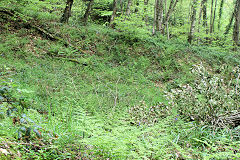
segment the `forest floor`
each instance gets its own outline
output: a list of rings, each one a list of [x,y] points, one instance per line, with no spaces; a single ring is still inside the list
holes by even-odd
[[[238,159],[240,155],[240,136],[239,127],[217,127],[201,121],[196,121],[182,112],[172,104],[170,95],[173,90],[187,84],[194,85],[196,78],[192,71],[193,66],[203,66],[210,75],[230,80],[234,67],[240,64],[239,54],[218,47],[196,46],[191,46],[177,40],[167,40],[163,38],[149,36],[143,40],[136,37],[129,38],[127,34],[113,30],[103,26],[92,24],[85,26],[78,24],[64,25],[50,19],[32,19],[30,23],[45,29],[50,33],[61,38],[61,41],[51,40],[43,33],[26,25],[22,21],[18,22],[4,13],[0,13],[0,132],[0,159],[7,159]],[[191,103],[182,103],[182,108],[191,108]],[[201,103],[201,98],[195,103]],[[71,45],[66,48],[66,43]]]

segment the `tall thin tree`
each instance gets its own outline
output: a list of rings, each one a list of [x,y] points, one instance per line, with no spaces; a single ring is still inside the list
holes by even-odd
[[[122,16],[123,14],[123,8],[124,4],[123,6],[123,0],[120,0],[119,5],[120,3],[120,10]]]
[[[71,9],[73,4],[73,0],[67,0],[65,9],[63,14],[60,20],[61,23],[68,23],[69,19],[69,18],[71,15]]]
[[[92,6],[94,2],[94,0],[90,0],[87,7],[86,11],[83,18],[84,25],[86,25],[88,21],[89,16],[92,8]]]
[[[215,4],[213,16],[212,27],[212,32],[216,31],[215,30],[215,24],[216,14],[217,2],[219,1],[215,0]]]
[[[207,35],[209,31],[208,29],[207,16],[207,0],[206,0],[204,4],[203,5],[203,27],[205,28],[206,32]]]
[[[116,16],[117,8],[117,0],[113,0],[113,11],[110,21],[110,27],[113,27],[113,22]]]
[[[236,6],[237,2],[237,0],[234,8],[234,12],[233,10],[231,17],[227,26],[226,27],[224,34],[227,35],[229,32],[232,26],[234,19],[237,8],[237,4]]]
[[[236,2],[235,13],[235,17],[234,15],[235,21],[233,29],[233,39],[235,48],[233,49],[237,50],[237,46],[239,46],[239,34],[240,18],[240,0],[237,0]]]
[[[156,31],[157,17],[158,12],[158,8],[159,0],[155,0],[154,10],[154,14],[153,27],[152,34],[155,35]]]
[[[210,33],[212,33],[212,28],[211,30],[212,26],[213,14],[213,12],[214,0],[212,0],[211,3],[211,8],[210,21]]]
[[[144,0],[144,13],[145,15],[143,19],[144,19],[146,24],[148,24],[148,18],[147,9],[149,1],[150,0]]]
[[[200,25],[202,21],[201,18],[202,17],[204,13],[204,9],[206,1],[207,0],[202,0],[201,3],[201,5],[199,11],[198,25],[198,32],[200,32]]]
[[[211,9],[211,15],[210,19],[211,17],[210,22],[210,33],[213,33],[215,28],[214,26],[215,26],[216,11],[217,5],[217,0],[215,0],[215,2],[214,4],[214,0],[212,0]]]
[[[218,30],[220,30],[221,22],[222,15],[224,2],[226,1],[222,0],[221,1],[219,11],[219,15],[218,26]]]
[[[196,9],[198,0],[193,0],[192,6],[191,9],[192,13],[191,14],[190,20],[191,22],[190,29],[188,37],[188,41],[191,45],[192,42],[195,28],[196,16]]]
[[[156,28],[157,26],[156,30],[158,31],[161,31],[162,29],[163,14],[163,0],[159,0],[158,14],[157,17],[157,23]]]
[[[168,11],[167,10],[167,0],[165,0],[165,16],[163,20],[163,29],[162,27],[163,34],[166,27],[167,29],[168,27],[168,22],[176,6],[179,1],[180,0],[175,0],[175,3],[174,0],[171,0]],[[169,36],[168,37],[169,39]]]

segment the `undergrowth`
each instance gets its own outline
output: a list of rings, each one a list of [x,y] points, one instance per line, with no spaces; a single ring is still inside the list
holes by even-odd
[[[40,20],[45,19],[37,23],[49,22],[45,27],[52,32],[87,52],[83,54],[72,48],[67,48],[61,43],[50,41],[33,30],[24,28],[5,27],[0,36],[0,148],[0,155],[2,159],[151,159],[236,159],[240,156],[239,145],[239,127],[222,129],[213,127],[207,123],[200,123],[206,118],[230,110],[227,102],[233,106],[231,110],[239,110],[238,88],[238,72],[231,72],[239,63],[239,53],[231,53],[227,50],[219,48],[207,48],[203,46],[190,46],[177,40],[168,40],[161,36],[151,37],[146,35],[129,38],[129,33],[110,29],[104,26],[94,24],[84,27],[72,20],[70,25],[59,25],[52,16],[41,13],[34,16],[30,9],[26,14]],[[41,9],[58,13],[59,8],[46,8]],[[201,67],[199,72],[191,73],[192,66]],[[216,104],[217,111],[207,107]],[[203,66],[198,66],[199,61],[203,61]],[[184,85],[192,88],[189,92]],[[165,97],[165,91],[168,91],[168,98]],[[34,1],[30,3],[43,3]],[[190,94],[194,93],[195,97]]]

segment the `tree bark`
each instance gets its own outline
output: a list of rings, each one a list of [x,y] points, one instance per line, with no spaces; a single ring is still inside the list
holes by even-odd
[[[148,22],[148,17],[147,12],[147,8],[149,0],[144,0],[144,8],[145,16],[145,20],[144,18],[146,25]]]
[[[83,20],[85,26],[87,24],[88,20],[88,18],[90,14],[92,7],[92,6],[94,2],[94,0],[90,0],[87,7],[86,12],[85,12]]]
[[[192,42],[195,28],[196,16],[196,9],[197,1],[199,0],[193,0],[193,3],[191,8],[193,9],[191,9],[192,11],[190,19],[191,23],[189,34],[188,37],[188,41],[191,45]]]
[[[240,0],[238,0],[236,1],[236,5],[235,9],[236,7],[235,14],[235,23],[233,29],[233,38],[235,49],[236,50],[237,50],[237,46],[239,46],[239,33],[240,17]]]
[[[176,6],[179,1],[180,0],[176,0],[174,3],[174,0],[171,0],[169,8],[167,12],[166,13],[167,8],[166,10],[167,6],[167,0],[165,0],[165,14],[166,12],[165,17],[163,23],[163,27],[162,31],[164,32],[165,28],[167,27],[168,29],[168,22],[171,16],[171,15],[173,12]]]
[[[63,14],[60,20],[61,23],[68,23],[69,19],[69,18],[71,15],[71,9],[73,4],[73,0],[67,0],[65,9]]]
[[[154,15],[153,28],[152,34],[155,35],[156,31],[155,26],[156,28],[157,20],[158,8],[159,0],[155,0],[154,11]]]
[[[213,14],[213,10],[214,0],[212,0],[211,3],[211,8],[210,21],[210,33],[212,33],[212,26]]]
[[[157,17],[157,25],[156,28],[157,26],[156,30],[158,31],[161,31],[162,29],[163,14],[163,0],[159,0],[158,14]]]
[[[200,32],[201,16],[202,17],[204,9],[204,6],[206,2],[206,0],[202,0],[201,3],[201,5],[199,11],[198,25],[198,32]]]
[[[117,8],[117,0],[113,0],[113,11],[110,21],[110,27],[114,28],[113,27],[113,22],[116,16]]]
[[[164,21],[163,33],[165,29],[165,25],[166,26],[167,34],[167,39],[170,39],[169,32],[168,19],[165,23]],[[167,0],[165,0],[165,16],[167,16]],[[171,6],[171,5],[170,4],[170,6]]]
[[[212,25],[212,32],[210,33],[213,33],[215,29],[215,24],[216,12],[217,4],[217,0],[215,0],[215,4],[213,16]]]
[[[214,0],[212,0],[211,6],[211,10],[210,25],[210,33],[213,33],[214,31],[215,19],[216,15],[217,1],[218,0],[215,0],[215,6],[214,4]],[[214,9],[213,7],[214,5]]]
[[[226,25],[226,29],[224,33],[226,36],[228,34],[232,26],[234,18],[236,14],[237,10],[237,6],[238,0],[236,0],[235,7],[234,6],[234,11],[232,13],[231,17],[227,26]]]
[[[221,0],[219,11],[219,15],[218,26],[218,30],[220,30],[220,26],[221,22],[222,14],[224,2],[224,0]]]
[[[208,29],[207,16],[207,0],[206,0],[204,4],[203,5],[203,25],[206,31],[206,34],[208,34],[209,30]]]
[[[232,14],[228,24],[224,33],[226,36],[228,34],[232,26],[234,18],[234,16],[235,12],[234,14],[235,10]]]
[[[120,0],[119,4],[120,2],[120,10],[122,16],[123,14],[123,0]]]

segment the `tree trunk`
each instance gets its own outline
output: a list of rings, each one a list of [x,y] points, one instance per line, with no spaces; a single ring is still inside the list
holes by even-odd
[[[238,0],[236,1],[236,5],[235,9],[236,7],[235,14],[235,22],[233,30],[233,38],[235,49],[236,50],[237,50],[237,46],[239,46],[239,33],[240,17],[240,0]]]
[[[168,20],[165,20],[167,21],[163,23],[165,23],[164,27],[166,26],[167,34],[167,39],[170,39],[169,32]],[[165,16],[167,17],[167,0],[165,0]],[[165,29],[163,28],[163,33]],[[171,5],[170,4],[170,6],[171,6]],[[167,19],[168,18],[166,18],[166,19]]]
[[[113,27],[113,22],[116,16],[117,8],[117,0],[113,0],[113,11],[110,21],[110,27],[114,28]]]
[[[167,0],[165,0],[165,14],[166,12],[163,25],[163,29],[162,29],[164,33],[165,28],[167,27],[168,29],[168,22],[171,16],[171,15],[173,12],[176,6],[179,1],[180,0],[176,0],[174,4],[174,0],[171,0],[169,8],[167,12],[168,13],[166,13],[167,7]]]
[[[211,3],[211,8],[210,21],[210,33],[212,33],[212,26],[213,14],[213,10],[214,0],[212,0]]]
[[[68,23],[69,19],[69,18],[71,15],[71,9],[73,4],[73,0],[67,0],[65,9],[63,14],[60,20],[61,23]]]
[[[228,24],[224,33],[225,35],[228,34],[232,26],[235,15],[236,15],[237,9],[238,0],[236,0],[236,1],[235,5],[234,10],[230,19],[229,24]]]
[[[87,7],[86,12],[85,12],[83,20],[85,26],[87,24],[88,20],[88,18],[90,14],[92,7],[92,6],[94,2],[94,0],[90,0]]]
[[[123,0],[120,0],[119,4],[120,2],[120,10],[122,16],[123,14]]]
[[[145,18],[145,22],[147,25],[148,21],[147,8],[149,0],[144,0],[144,6]]]
[[[158,14],[157,17],[157,26],[156,30],[159,31],[163,30],[162,29],[163,14],[163,0],[159,0]]]
[[[210,33],[213,33],[215,29],[214,25],[215,26],[216,11],[217,5],[217,0],[215,0],[215,4],[213,16],[212,25],[212,32]]]
[[[207,16],[207,0],[206,0],[203,6],[203,25],[206,30],[206,34],[208,34],[209,30],[208,29]]]
[[[216,12],[217,0],[215,0],[215,7],[214,4],[214,0],[212,0],[211,6],[211,10],[210,25],[210,33],[213,33],[214,31],[214,26],[215,22]],[[214,5],[214,9],[213,7]]]
[[[128,0],[127,8],[126,13],[127,16],[129,16],[131,12],[131,10],[132,0]]]
[[[191,23],[190,30],[188,37],[188,41],[191,45],[192,42],[195,28],[196,16],[196,9],[197,1],[199,0],[193,0],[192,9],[191,8],[192,11],[190,19]]]
[[[206,0],[202,0],[201,3],[201,5],[199,11],[198,25],[198,32],[200,32],[201,16],[202,17],[204,9],[204,6],[206,2]]]
[[[228,25],[227,25],[226,29],[224,33],[226,36],[228,34],[232,26],[234,18],[235,11],[234,9],[234,12],[233,12]]]
[[[157,22],[158,6],[159,3],[158,2],[160,1],[156,0],[155,0],[154,11],[154,16],[153,27],[152,34],[155,35],[156,29],[155,29]]]
[[[224,0],[221,0],[219,11],[219,17],[218,26],[218,30],[220,30],[220,26],[221,22],[222,14],[224,2]]]

